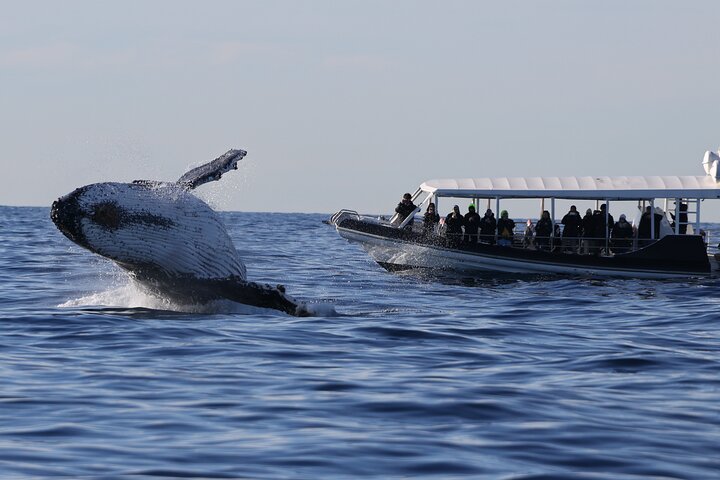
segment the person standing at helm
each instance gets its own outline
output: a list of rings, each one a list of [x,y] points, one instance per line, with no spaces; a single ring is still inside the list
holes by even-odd
[[[679,207],[679,234],[683,234],[683,235],[687,233],[688,219],[688,207],[687,203],[680,203],[678,209]],[[673,221],[671,227],[674,233],[676,227],[675,224],[675,216],[673,213],[669,213]]]
[[[397,206],[395,210],[398,216],[395,223],[400,224],[410,215],[417,209],[416,205],[412,202],[412,198],[409,193],[405,193],[402,200]],[[404,228],[412,228],[413,220],[412,218]]]

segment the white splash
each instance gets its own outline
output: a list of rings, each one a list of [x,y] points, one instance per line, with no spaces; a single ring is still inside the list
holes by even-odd
[[[202,304],[183,304],[175,302],[149,294],[128,278],[125,284],[118,286],[116,277],[114,285],[104,290],[88,294],[75,299],[71,299],[59,305],[58,308],[100,307],[107,308],[138,308],[186,313],[201,314],[275,315],[286,315],[275,310],[263,308],[242,304],[228,300],[217,300]],[[318,317],[330,317],[337,316],[337,313],[332,305],[322,303],[304,304],[311,316]]]

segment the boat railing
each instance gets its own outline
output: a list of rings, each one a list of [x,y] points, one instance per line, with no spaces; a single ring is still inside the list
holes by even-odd
[[[660,239],[639,238],[635,236],[625,238],[587,237],[583,236],[575,237],[526,235],[522,233],[514,233],[512,239],[506,239],[505,245],[523,249],[568,253],[573,253],[591,255],[601,253],[606,255],[626,253],[647,247]],[[478,244],[503,245],[503,240],[498,234],[477,234],[453,233],[449,234],[438,230],[435,234],[445,238],[453,245],[467,245]]]
[[[405,228],[410,222],[414,221],[414,218],[417,213],[421,211],[421,207],[416,207],[416,209],[405,218],[398,226],[399,229]]]
[[[331,216],[329,222],[332,225],[336,225],[346,218],[350,217],[354,217],[358,220],[362,219],[360,215],[357,211],[345,209],[342,209]]]

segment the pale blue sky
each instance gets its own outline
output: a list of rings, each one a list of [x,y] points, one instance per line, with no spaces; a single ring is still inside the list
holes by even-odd
[[[703,151],[720,146],[720,1],[361,1],[122,1],[42,1],[0,2],[0,153],[5,181],[0,193],[0,205],[46,205],[79,185],[100,181],[127,181],[139,178],[174,180],[190,165],[209,160],[233,146],[249,151],[244,168],[201,190],[215,205],[228,210],[330,212],[346,207],[377,213],[392,211],[401,194],[429,178],[483,176],[700,174]],[[705,220],[720,220],[720,207]]]

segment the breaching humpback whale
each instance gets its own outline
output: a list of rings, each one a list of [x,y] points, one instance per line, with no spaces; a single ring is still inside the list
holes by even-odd
[[[137,180],[131,183],[96,183],[81,187],[55,201],[51,209],[51,219],[63,234],[77,244],[116,263],[136,281],[152,293],[184,303],[203,303],[216,299],[227,299],[244,304],[275,309],[297,316],[309,315],[306,306],[287,295],[282,284],[277,287],[246,281],[246,269],[218,215],[203,201],[190,192],[204,183],[219,180],[224,173],[237,168],[237,164],[247,153],[242,150],[230,150],[215,160],[187,172],[175,182]]]

